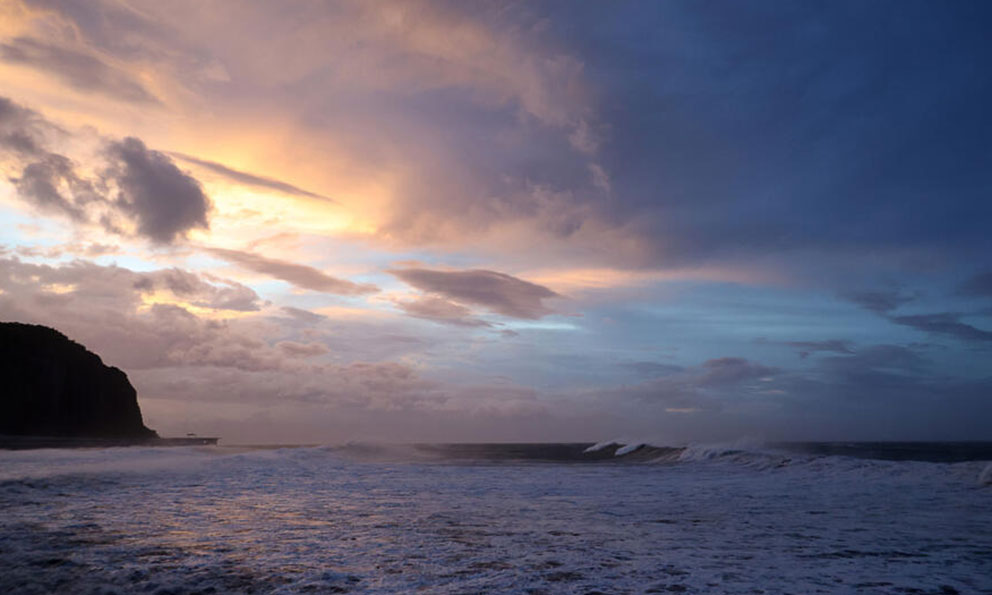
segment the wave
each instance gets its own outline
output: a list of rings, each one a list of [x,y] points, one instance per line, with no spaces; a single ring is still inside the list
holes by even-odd
[[[983,486],[992,486],[992,463],[988,463],[979,474],[978,483]]]
[[[726,466],[757,471],[804,467],[818,473],[847,472],[863,473],[882,472],[889,474],[919,472],[918,464],[950,465],[964,463],[980,467],[975,473],[982,471],[982,461],[992,461],[992,443],[758,443],[751,441],[728,443],[695,443],[683,445],[661,445],[645,442],[614,439],[595,443],[529,443],[429,444],[389,445],[370,443],[354,443],[324,447],[319,451],[348,461],[373,462],[492,465],[513,464],[621,464],[667,466]],[[992,468],[980,480],[992,484]]]
[[[362,464],[366,463],[484,465],[528,464],[566,464],[676,466],[738,469],[756,471],[804,468],[819,474],[848,473],[883,473],[888,475],[921,472],[921,465],[965,465],[960,472],[969,474],[981,486],[992,486],[992,443],[698,443],[674,446],[616,439],[597,443],[435,444],[390,444],[354,442],[336,445],[314,446],[274,446],[138,447],[98,449],[49,449],[29,451],[0,451],[0,482],[27,480],[48,480],[60,477],[99,477],[112,479],[123,474],[146,473],[195,472],[221,465],[255,469],[260,465],[287,465],[316,470],[330,464]]]

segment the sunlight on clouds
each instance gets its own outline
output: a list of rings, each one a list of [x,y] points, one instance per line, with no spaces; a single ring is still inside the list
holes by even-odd
[[[13,36],[18,34],[24,30],[27,14],[27,10],[21,3],[17,2],[6,1],[0,3],[0,35],[5,36]]]
[[[174,118],[163,113],[157,118],[149,118],[151,114],[162,111],[159,107],[147,105],[131,105],[124,102],[113,101],[102,95],[80,91],[67,86],[50,75],[15,64],[11,64],[0,60],[0,79],[4,83],[2,93],[42,113],[55,122],[68,124],[74,129],[93,127],[102,133],[121,137],[131,135],[153,138],[168,130],[170,124],[175,124]]]
[[[331,138],[321,138],[278,115],[245,113],[225,113],[223,121],[207,115],[197,115],[172,131],[160,142],[171,150],[212,161],[232,169],[282,181],[324,196],[330,200],[289,195],[275,190],[260,190],[230,180],[195,164],[180,161],[181,169],[194,171],[214,202],[219,215],[235,228],[242,219],[264,225],[264,216],[268,218],[266,235],[271,235],[274,221],[289,227],[288,231],[317,234],[367,236],[375,232],[387,215],[387,209],[398,189],[392,175],[385,171],[372,171],[368,164],[362,163]]]
[[[56,294],[65,294],[74,292],[77,288],[77,284],[71,284],[54,283],[50,284],[46,284],[41,286],[44,291]]]
[[[165,305],[181,307],[200,318],[212,320],[243,319],[257,316],[259,312],[212,308],[191,303],[177,297],[171,292],[158,290],[151,292],[145,292],[141,294],[141,302],[136,311],[143,314],[149,313],[155,305]]]
[[[773,277],[769,272],[750,268],[728,268],[707,268],[675,270],[632,270],[601,268],[587,268],[552,270],[538,270],[529,272],[525,275],[535,282],[557,288],[566,293],[616,288],[644,287],[659,283],[679,281],[729,282],[745,284],[762,284],[770,282]]]
[[[229,248],[242,247],[245,243],[270,237],[274,229],[278,229],[283,233],[326,235],[332,236],[351,229],[353,218],[339,207],[317,203],[316,201],[282,196],[275,192],[262,192],[236,186],[212,182],[205,185],[214,207],[209,234],[205,233],[201,241],[209,237],[212,243]]]

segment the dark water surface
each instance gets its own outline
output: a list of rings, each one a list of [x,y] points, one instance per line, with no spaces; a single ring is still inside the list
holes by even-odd
[[[992,593],[992,468],[987,444],[835,444],[668,447],[603,445],[588,453],[589,444],[442,445],[263,448],[218,447],[63,449],[0,452],[0,593],[285,593],[326,592],[535,593]]]

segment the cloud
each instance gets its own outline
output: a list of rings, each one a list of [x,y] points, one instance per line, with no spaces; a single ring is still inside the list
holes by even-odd
[[[754,381],[773,377],[780,373],[778,369],[739,357],[724,357],[708,360],[699,365],[688,367],[666,366],[657,377],[637,385],[606,391],[605,396],[611,400],[615,398],[630,399],[662,405],[667,408],[691,411],[719,411],[735,400],[745,399],[755,391]]]
[[[539,393],[511,383],[474,387],[446,382],[427,370],[394,361],[359,359],[362,349],[402,340],[404,347],[395,357],[434,348],[428,343],[384,334],[380,327],[336,321],[330,334],[298,322],[292,309],[281,310],[291,316],[208,319],[183,304],[211,301],[211,285],[222,302],[224,284],[179,268],[144,272],[77,261],[54,267],[0,258],[0,318],[53,325],[128,372],[146,409],[162,421],[157,428],[178,432],[190,409],[214,413],[228,406],[238,420],[261,411],[279,412],[274,420],[225,425],[224,437],[260,441],[292,433],[290,417],[320,423],[309,430],[314,441],[375,436],[425,440],[466,439],[466,423],[481,437],[531,439],[550,436],[576,440],[633,427],[665,440],[734,439],[746,434],[776,439],[942,439],[982,436],[992,405],[988,400],[991,378],[960,379],[932,373],[937,366],[921,349],[894,345],[868,345],[853,353],[819,358],[801,370],[784,370],[741,357],[720,357],[682,368],[645,366],[654,377],[635,385],[566,393]],[[149,303],[145,299],[164,295],[176,303]],[[165,410],[171,402],[180,413]]]
[[[45,133],[55,128],[34,111],[19,105],[5,97],[0,97],[0,148],[25,156],[32,156],[44,153],[41,147]]]
[[[124,101],[143,104],[159,104],[159,100],[133,77],[124,71],[109,65],[93,55],[39,41],[31,38],[19,37],[8,43],[0,43],[0,59],[8,62],[27,66],[51,73],[69,85],[82,91],[95,92]]]
[[[934,440],[979,439],[987,433],[985,420],[992,414],[992,401],[988,400],[992,377],[959,378],[933,373],[937,365],[919,348],[886,344],[866,345],[854,353],[819,358],[808,367],[793,370],[772,368],[755,361],[734,357],[718,358],[638,384],[582,394],[595,394],[633,418],[645,419],[644,430],[670,444],[683,440],[725,440],[756,435],[768,440]]]
[[[96,192],[93,182],[80,175],[71,159],[47,149],[47,137],[64,133],[33,110],[23,107],[4,97],[0,97],[0,153],[12,158],[11,167],[21,166],[20,175],[9,178],[19,196],[43,212],[65,216],[76,222],[87,222],[86,204],[101,201],[102,197]]]
[[[42,210],[63,215],[77,223],[88,224],[99,222],[108,232],[126,234],[119,222],[120,218],[133,222],[137,234],[160,244],[168,244],[184,237],[192,228],[209,228],[208,216],[211,206],[198,181],[177,168],[174,162],[164,153],[147,148],[141,140],[135,137],[105,141],[101,155],[105,161],[89,164],[100,174],[88,178],[69,157],[49,150],[45,136],[57,131],[73,140],[72,136],[47,121],[36,112],[0,97],[0,149],[6,148],[16,164],[23,164],[20,176],[11,178],[18,196]]]
[[[10,179],[19,195],[43,211],[65,215],[72,220],[79,222],[88,220],[83,207],[87,203],[97,198],[91,183],[78,177],[72,162],[65,156],[52,153],[47,153],[40,159],[25,166],[19,177]]]
[[[467,332],[420,333],[426,324],[403,317],[382,317],[380,327],[341,316],[267,306],[247,289],[196,275],[204,286],[168,269],[152,277],[105,271],[82,281],[67,272],[20,271],[44,277],[51,287],[15,285],[0,297],[7,311],[78,325],[122,358],[130,350],[159,357],[162,373],[151,386],[173,396],[169,383],[183,381],[207,399],[248,389],[264,404],[267,394],[316,405],[347,397],[323,386],[343,371],[332,369],[312,381],[294,376],[318,358],[290,357],[294,345],[326,344],[326,361],[395,359],[414,362],[422,374],[505,374],[545,385],[581,383],[556,356],[565,350],[586,356],[582,379],[632,377],[615,362],[653,360],[683,364],[678,370],[647,362],[634,367],[647,382],[640,401],[714,412],[761,405],[772,410],[762,428],[774,427],[776,406],[795,402],[792,420],[835,418],[839,427],[854,427],[862,412],[875,423],[929,410],[923,395],[965,390],[941,375],[976,373],[974,342],[987,346],[981,318],[969,319],[948,304],[917,312],[908,291],[890,288],[853,296],[862,307],[883,317],[867,325],[865,312],[824,310],[785,288],[857,287],[855,279],[939,280],[961,270],[982,271],[990,246],[987,153],[991,88],[974,70],[989,52],[984,29],[960,5],[911,3],[895,23],[885,6],[858,5],[853,11],[828,3],[803,12],[751,4],[722,8],[657,4],[301,3],[291,5],[187,3],[182,10],[149,0],[24,1],[39,7],[28,25],[41,43],[87,55],[124,74],[164,99],[174,97],[166,128],[148,103],[103,101],[100,89],[85,97],[70,83],[31,89],[43,74],[2,62],[11,96],[39,98],[41,110],[115,131],[128,126],[152,148],[172,148],[203,157],[199,164],[172,159],[183,169],[280,192],[320,190],[349,203],[349,215],[329,223],[334,237],[316,237],[312,220],[284,218],[308,255],[360,234],[392,251],[416,244],[418,253],[390,257],[456,262],[488,262],[495,271],[586,269],[654,270],[644,285],[624,290],[602,285],[580,297],[587,317],[573,320],[581,332],[534,330],[465,354]],[[83,159],[84,132],[60,142],[28,116],[0,105],[0,138],[10,190],[36,210],[70,219],[75,234],[106,221],[125,235],[144,235],[136,208],[115,201],[120,185],[102,161]],[[409,277],[410,296],[394,307],[441,325],[547,316],[566,287],[528,272],[541,291],[459,270],[470,279]],[[267,251],[247,236],[230,263],[319,291],[358,293],[356,286],[290,256]],[[698,293],[658,272],[702,267],[740,271],[762,269],[780,280],[757,318],[755,295],[728,306],[730,288],[709,284]],[[757,323],[780,339],[800,328],[838,329],[859,343],[819,340],[779,342],[776,357],[812,354],[790,371],[764,375],[777,360],[705,359],[743,349]],[[919,332],[973,343],[947,347],[941,364],[961,356],[959,365],[928,365],[916,352],[864,346]],[[304,177],[267,178],[227,167],[252,154],[276,177],[287,163]],[[404,399],[437,406],[454,397],[439,389],[412,389],[413,380],[399,389]],[[123,245],[120,258],[184,259],[184,255]],[[164,226],[158,235],[174,242],[212,216]],[[256,233],[263,213],[243,228],[232,218],[213,233]],[[286,299],[308,309],[327,305],[328,297],[309,293]],[[660,359],[657,342],[680,343],[678,359]],[[92,183],[99,196],[90,201],[73,179]],[[424,271],[435,265],[407,263],[393,268]],[[35,235],[41,251],[53,225]],[[813,283],[776,275],[780,267]],[[306,204],[304,217],[319,213],[321,205]],[[373,374],[353,370],[356,386]],[[988,295],[978,281],[968,295]],[[805,386],[822,403],[799,396]]]
[[[160,152],[148,149],[140,139],[129,137],[119,141],[110,142],[108,149],[112,164],[109,174],[116,182],[120,192],[115,199],[116,205],[136,219],[139,233],[158,243],[170,243],[192,229],[209,227],[207,216],[211,205],[197,180],[179,170],[169,157]]]
[[[0,277],[7,292],[14,296],[18,291],[35,291],[27,301],[56,298],[66,303],[78,302],[82,312],[85,303],[122,311],[131,310],[145,304],[145,298],[151,298],[157,295],[168,296],[174,301],[207,309],[248,312],[261,310],[260,298],[252,289],[236,282],[205,273],[199,274],[176,268],[139,272],[116,266],[105,267],[82,260],[75,260],[57,267],[25,263],[9,258],[0,258]]]
[[[438,297],[424,296],[413,300],[395,300],[394,303],[406,313],[411,316],[445,324],[469,327],[488,327],[493,326],[483,320],[471,316],[471,310],[463,306]]]
[[[379,291],[377,286],[370,284],[361,284],[332,277],[313,267],[269,258],[256,254],[242,251],[218,248],[205,248],[208,252],[220,258],[258,273],[264,274],[287,282],[302,288],[315,291],[343,295],[361,295]]]
[[[850,354],[854,353],[851,347],[851,341],[843,340],[827,340],[823,341],[791,341],[785,342],[785,344],[798,350],[801,359],[806,359],[810,354],[818,352],[828,352],[844,354]]]
[[[685,369],[681,366],[650,361],[639,361],[619,364],[623,367],[631,370],[642,376],[651,377],[662,376],[683,371]]]
[[[38,246],[22,245],[17,247],[13,250],[17,255],[31,258],[52,259],[58,259],[64,256],[71,256],[93,258],[100,256],[119,253],[121,248],[116,245],[87,242],[70,242],[66,243],[46,246]]]
[[[844,294],[845,298],[854,303],[870,311],[884,315],[896,309],[900,306],[913,301],[917,296],[904,294],[901,290],[883,290],[879,291],[871,291],[851,292]]]
[[[689,265],[731,263],[761,254],[784,266],[823,272],[819,264],[840,259],[846,271],[882,262],[908,269],[925,254],[942,263],[990,251],[985,193],[989,182],[980,139],[989,137],[991,121],[986,110],[992,91],[970,72],[969,59],[989,53],[968,7],[915,3],[895,26],[878,28],[889,19],[884,7],[865,5],[852,12],[832,5],[801,13],[745,4],[725,12],[703,4],[689,9],[631,4],[619,7],[555,5],[496,7],[457,3],[321,3],[277,8],[264,3],[247,7],[201,6],[171,12],[153,2],[95,2],[44,2],[60,26],[115,64],[141,59],[222,119],[231,105],[301,123],[298,133],[311,164],[342,159],[345,169],[374,171],[383,196],[370,220],[383,239],[410,244],[449,243],[510,249],[551,248],[571,259],[594,257],[615,266],[670,269]],[[237,84],[205,84],[201,70],[224,61],[219,70],[237,73]],[[914,52],[922,42],[934,51]],[[525,239],[523,247],[502,240]]]
[[[164,279],[165,284],[174,295],[192,299],[192,305],[214,309],[247,312],[261,310],[259,295],[252,289],[236,282],[205,273],[199,276],[176,268],[162,272],[149,274],[145,278],[150,280],[155,278]]]
[[[275,347],[279,349],[291,357],[302,358],[312,357],[328,353],[329,349],[323,344],[314,342],[308,343],[302,343],[291,341],[282,341],[275,344]]]
[[[533,413],[539,408],[532,391],[503,383],[497,387],[460,387],[424,377],[418,369],[400,362],[361,359],[362,341],[379,350],[385,343],[402,341],[404,350],[429,344],[412,338],[389,336],[379,324],[350,327],[342,320],[329,342],[310,328],[300,329],[288,320],[266,316],[208,319],[176,303],[147,303],[142,298],[165,291],[193,298],[203,287],[188,271],[170,269],[141,273],[114,266],[105,267],[79,261],[56,266],[28,264],[12,259],[0,259],[0,320],[17,320],[53,326],[101,355],[107,363],[124,368],[135,385],[150,424],[167,433],[170,425],[180,427],[191,408],[213,412],[230,406],[240,419],[259,412],[278,412],[285,417],[321,421],[313,440],[399,436],[424,440],[463,435],[457,430],[470,420],[477,436],[495,437],[494,420],[510,416],[498,425],[514,437],[514,411]],[[227,439],[263,441],[293,433],[287,419],[263,424],[231,424]],[[179,404],[180,412],[162,412],[169,403]],[[330,355],[335,363],[319,362],[320,355]]]
[[[848,299],[896,324],[936,335],[950,337],[965,341],[976,342],[992,341],[992,332],[977,328],[961,321],[962,313],[945,312],[909,315],[894,315],[890,313],[902,304],[915,300],[915,296],[907,296],[895,291],[848,293]],[[979,282],[974,287],[966,285],[969,289],[983,289],[981,283],[984,279],[980,275],[969,282]]]
[[[855,380],[864,376],[869,373],[890,375],[896,373],[900,374],[921,375],[930,363],[922,357],[918,351],[908,347],[897,345],[880,344],[865,347],[849,355],[824,358],[819,364],[821,368],[829,370],[832,374],[844,376],[847,380]]]
[[[947,336],[966,341],[985,342],[992,341],[992,331],[986,331],[960,321],[962,314],[949,312],[931,314],[898,316],[889,317],[892,322],[926,332],[931,334]]]
[[[102,266],[77,260],[60,266],[33,265],[12,259],[0,259],[0,319],[28,321],[55,327],[83,342],[106,358],[130,372],[144,369],[195,366],[225,367],[245,371],[272,371],[292,369],[299,354],[271,345],[249,324],[223,317],[231,311],[250,312],[260,309],[253,291],[239,284],[178,269],[138,272],[115,266]],[[193,307],[210,310],[211,316],[195,314]]]
[[[444,296],[458,302],[484,307],[496,313],[515,318],[528,319],[537,319],[554,312],[543,304],[543,300],[562,296],[543,286],[525,281],[506,274],[488,270],[444,271],[414,268],[388,271],[392,274],[421,291]]]
[[[292,195],[319,199],[333,203],[338,202],[325,196],[308,191],[288,183],[278,180],[237,170],[216,162],[204,160],[180,153],[173,152],[169,154],[187,162],[200,166],[232,180],[246,185],[269,189]]]
[[[978,274],[965,281],[958,289],[959,295],[974,297],[988,297],[992,296],[992,271]]]
[[[701,366],[703,373],[696,378],[696,383],[703,387],[718,387],[738,384],[745,381],[774,375],[778,369],[769,367],[738,357],[724,357],[705,361]]]
[[[992,402],[987,397],[992,386],[992,378],[956,378],[934,373],[935,364],[921,350],[898,345],[879,344],[862,347],[856,353],[822,358],[809,372],[784,374],[774,384],[783,394],[777,402],[779,408],[777,433],[809,440],[857,439],[864,440],[900,440],[911,439],[949,440],[974,439],[984,433],[983,423],[992,412]]]
[[[296,321],[311,325],[316,324],[328,317],[303,309],[287,306],[279,308],[292,319]]]

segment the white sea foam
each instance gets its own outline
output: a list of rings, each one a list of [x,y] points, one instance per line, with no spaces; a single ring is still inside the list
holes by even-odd
[[[625,441],[622,439],[614,439],[599,442],[589,447],[584,450],[585,453],[589,453],[598,452],[612,446],[621,446],[625,444]]]
[[[992,463],[988,463],[981,471],[978,477],[978,484],[985,486],[992,485]]]
[[[622,456],[628,454],[646,445],[643,443],[637,442],[633,442],[617,449],[614,456]]]
[[[435,464],[384,446],[388,461],[374,445],[248,450],[205,448],[0,452],[0,593],[92,592],[412,592],[705,592],[709,593],[772,592],[992,592],[992,490],[976,488],[976,477],[987,484],[992,468],[988,461],[949,464],[863,460],[832,456],[793,456],[788,465],[757,463],[785,458],[773,449],[718,445],[689,446],[684,461],[666,465],[628,464],[609,458],[602,464]],[[615,503],[621,485],[624,505]]]
[[[0,480],[46,478],[68,475],[97,475],[119,473],[151,473],[198,465],[219,450],[208,447],[185,447],[165,449],[158,448],[123,447],[103,449],[47,449],[3,452],[2,459],[4,464],[0,469]]]

